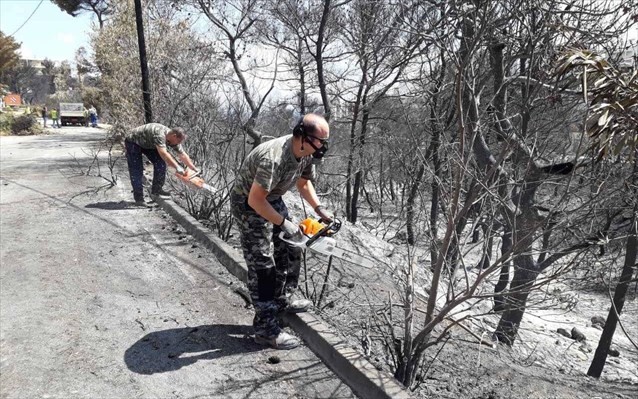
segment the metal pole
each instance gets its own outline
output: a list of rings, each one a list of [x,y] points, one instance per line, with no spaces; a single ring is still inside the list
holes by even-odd
[[[151,97],[149,79],[144,32],[142,14],[141,0],[134,0],[135,6],[138,41],[139,49],[140,63],[142,78],[142,83],[143,99],[145,114],[145,119],[146,123],[152,123]]]

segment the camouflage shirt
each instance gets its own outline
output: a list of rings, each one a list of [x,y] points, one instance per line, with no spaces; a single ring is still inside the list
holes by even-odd
[[[166,135],[171,129],[159,123],[149,123],[136,128],[127,134],[126,138],[127,140],[136,144],[145,149],[156,149],[156,145],[162,148],[167,148]],[[169,146],[178,153],[183,153],[183,149],[180,143],[177,146]]]
[[[247,198],[254,181],[268,192],[267,200],[271,201],[281,197],[285,193],[296,183],[299,177],[312,181],[315,177],[315,169],[310,155],[297,160],[294,156],[292,150],[293,135],[287,135],[261,144],[251,151],[245,160],[236,178],[233,193]]]

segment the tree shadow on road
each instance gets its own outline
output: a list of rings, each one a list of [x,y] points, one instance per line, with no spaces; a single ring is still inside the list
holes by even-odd
[[[124,358],[127,367],[135,373],[147,375],[178,370],[195,363],[199,360],[209,360],[242,353],[261,351],[265,348],[257,344],[251,339],[252,326],[228,325],[219,324],[184,328],[171,329],[149,333],[138,341],[125,351]]]

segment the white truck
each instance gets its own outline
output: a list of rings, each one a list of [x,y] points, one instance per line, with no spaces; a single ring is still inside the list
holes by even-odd
[[[86,127],[87,121],[87,117],[85,114],[85,109],[83,103],[59,103],[60,117],[60,122],[63,127],[69,124],[79,124]]]

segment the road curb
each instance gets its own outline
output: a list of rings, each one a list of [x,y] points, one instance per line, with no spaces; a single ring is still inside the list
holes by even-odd
[[[286,320],[290,326],[304,341],[311,350],[361,398],[398,399],[406,399],[411,398],[408,391],[392,376],[386,372],[379,370],[360,354],[346,345],[344,341],[331,331],[330,327],[317,316],[311,313],[286,314]],[[185,229],[216,256],[217,260],[235,276],[246,283],[247,280],[247,267],[241,254],[225,242],[211,233],[199,222],[173,201],[160,198],[154,200]]]

